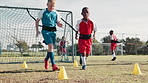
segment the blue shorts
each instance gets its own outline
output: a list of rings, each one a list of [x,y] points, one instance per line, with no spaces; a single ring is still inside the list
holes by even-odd
[[[46,44],[48,45],[49,44],[53,44],[54,45],[56,41],[56,32],[49,31],[45,30],[42,30],[42,35],[44,39]]]

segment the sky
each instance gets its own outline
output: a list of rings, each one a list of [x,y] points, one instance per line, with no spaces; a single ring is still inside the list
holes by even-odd
[[[124,39],[127,37],[137,37],[141,39],[143,41],[147,41],[148,39],[148,9],[147,9],[148,7],[147,2],[148,4],[148,0],[57,0],[56,9],[67,10],[72,11],[74,15],[74,26],[77,21],[78,20],[82,18],[81,13],[81,9],[86,6],[87,7],[90,9],[90,19],[93,19],[95,22],[98,28],[97,34],[96,36],[98,41],[100,41],[103,37],[108,35],[108,33],[110,30],[114,30],[115,34],[116,34],[118,39]],[[0,5],[3,6],[8,5],[6,6],[21,7],[42,8],[46,8],[46,6],[47,0],[7,0],[0,0]]]

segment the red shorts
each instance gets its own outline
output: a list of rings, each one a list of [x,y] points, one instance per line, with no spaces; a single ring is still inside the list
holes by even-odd
[[[111,43],[111,48],[112,52],[113,50],[117,50],[116,49],[117,44],[115,43]]]
[[[66,49],[61,47],[60,50],[61,53],[66,54]]]
[[[92,39],[80,39],[79,38],[78,43],[79,52],[82,53],[90,54],[92,42]]]

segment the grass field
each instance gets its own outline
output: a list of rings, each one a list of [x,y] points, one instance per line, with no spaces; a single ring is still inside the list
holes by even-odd
[[[86,70],[81,70],[81,66],[77,67],[75,67],[74,68],[73,63],[67,63],[57,62],[57,65],[60,66],[64,66],[68,77],[70,79],[66,80],[59,80],[57,79],[59,72],[59,71],[52,72],[51,69],[47,70],[44,69],[44,63],[27,63],[28,67],[28,69],[23,69],[21,68],[22,64],[0,64],[0,83],[148,83],[148,56],[144,55],[145,56],[140,55],[138,56],[131,55],[127,56],[117,56],[117,60],[113,62],[111,60],[110,62],[111,56],[92,56],[88,57],[87,68]],[[132,70],[133,71],[135,62],[136,63],[138,63],[141,71],[142,73],[142,75],[131,75]]]

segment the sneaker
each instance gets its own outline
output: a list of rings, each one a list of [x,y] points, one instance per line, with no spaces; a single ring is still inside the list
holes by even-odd
[[[115,57],[110,61],[115,61],[116,59],[116,57]]]
[[[83,65],[82,68],[82,70],[85,70],[86,69],[86,65]]]
[[[49,68],[49,64],[48,60],[44,59],[45,67],[45,69],[48,69]]]
[[[55,64],[52,66],[52,70],[54,71],[59,70],[58,66]]]

